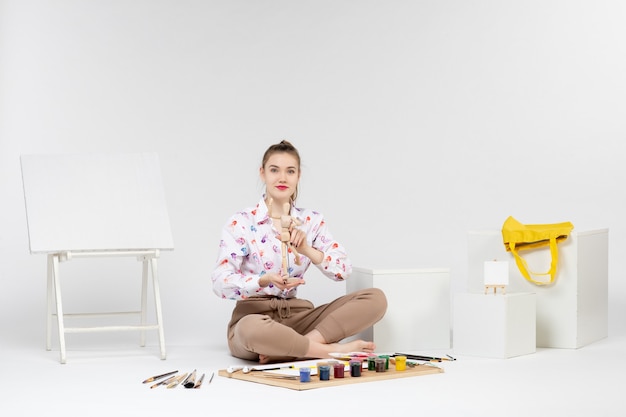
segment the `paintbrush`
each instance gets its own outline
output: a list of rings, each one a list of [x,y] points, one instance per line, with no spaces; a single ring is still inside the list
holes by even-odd
[[[178,376],[174,375],[150,386],[151,389],[155,388],[161,385],[165,385],[168,384],[177,378],[177,377]]]
[[[186,388],[193,388],[195,385],[196,370],[194,369],[192,373],[182,382],[182,385]]]
[[[186,373],[176,378],[171,382],[168,384],[166,388],[171,389],[171,388],[175,388],[177,386],[186,378],[188,374]]]
[[[299,379],[299,376],[293,375],[285,375],[266,373],[262,373],[261,376],[269,378],[282,379],[288,379],[292,380]]]
[[[193,388],[195,389],[199,389],[201,386],[203,382],[205,375],[206,374],[202,374],[200,378],[198,379]]]
[[[159,375],[153,376],[148,378],[142,382],[143,384],[155,381],[162,378],[167,377],[171,375],[175,374],[179,371],[177,370],[169,372]]]
[[[426,361],[440,362],[445,361],[456,361],[456,359],[449,355],[446,355],[446,357],[434,357],[421,355],[417,355],[400,353],[396,353],[392,356],[406,356],[407,359]]]

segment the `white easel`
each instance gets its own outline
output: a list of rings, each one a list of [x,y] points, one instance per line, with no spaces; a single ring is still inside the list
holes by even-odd
[[[47,316],[46,349],[51,350],[52,317],[57,319],[61,363],[66,363],[65,333],[136,330],[141,332],[140,346],[145,346],[146,330],[156,330],[158,334],[161,360],[166,358],[157,264],[160,251],[174,249],[161,179],[158,157],[153,153],[126,154],[24,155],[21,160],[31,254],[47,254]],[[91,258],[96,257],[134,257],[142,263],[141,311],[67,314],[63,309],[60,273],[60,263],[76,258]],[[77,327],[65,327],[64,318],[83,318],[114,315],[139,315],[139,325]],[[156,325],[147,323],[147,293],[149,278],[153,288]]]
[[[488,261],[484,262],[484,277],[485,295],[492,291],[495,296],[499,288],[503,295],[506,294],[506,287],[509,283],[509,262],[493,260],[495,261]]]

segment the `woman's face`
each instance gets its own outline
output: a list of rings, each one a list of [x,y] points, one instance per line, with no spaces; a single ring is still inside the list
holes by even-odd
[[[267,197],[272,198],[276,201],[281,203],[288,202],[290,197],[295,193],[300,176],[300,171],[297,160],[294,156],[288,153],[274,153],[268,159],[264,167],[260,168],[260,175],[266,186]]]

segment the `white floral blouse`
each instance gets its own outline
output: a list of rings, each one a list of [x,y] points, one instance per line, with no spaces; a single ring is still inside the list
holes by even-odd
[[[259,278],[269,272],[280,273],[282,266],[282,254],[280,232],[274,226],[263,197],[256,206],[234,214],[223,228],[219,248],[218,258],[211,276],[214,291],[220,298],[238,300],[254,296],[275,296],[283,298],[294,298],[297,292],[296,287],[286,292],[271,285],[264,288],[259,286]],[[310,246],[324,253],[323,261],[317,266],[324,275],[336,281],[340,281],[348,277],[352,271],[352,266],[342,245],[333,239],[327,227],[322,214],[312,210],[292,207],[290,215],[299,220],[300,226],[295,226],[306,232],[307,240]],[[300,265],[295,265],[294,252],[288,251],[288,276],[302,278],[311,264],[310,259],[300,254]]]

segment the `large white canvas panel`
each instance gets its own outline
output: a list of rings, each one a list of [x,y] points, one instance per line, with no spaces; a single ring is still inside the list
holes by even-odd
[[[73,154],[21,155],[21,161],[30,248],[31,253],[51,253],[63,251],[121,250],[136,249],[173,249],[173,242],[157,153],[129,153],[125,154]]]

